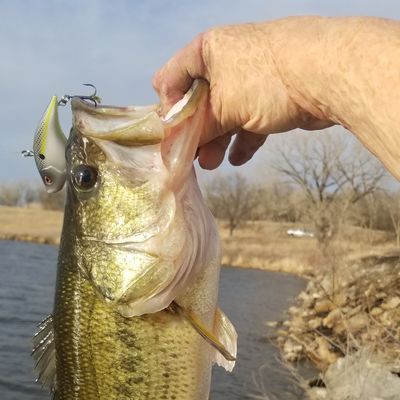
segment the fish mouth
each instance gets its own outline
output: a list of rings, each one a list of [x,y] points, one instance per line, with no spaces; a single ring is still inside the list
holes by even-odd
[[[155,104],[146,106],[135,106],[131,105],[125,106],[115,106],[111,105],[95,104],[83,99],[77,97],[73,97],[71,101],[71,106],[73,111],[84,111],[94,115],[120,116],[134,118],[139,118],[145,115],[150,112],[155,112],[159,115],[161,115],[161,108],[159,104]]]
[[[164,128],[162,120],[160,116],[160,105],[154,105],[139,107],[133,106],[121,107],[98,105],[92,104],[75,96],[71,102],[73,114],[73,126],[84,136],[96,139],[111,141],[115,143],[127,146],[142,146],[156,144],[160,143],[164,137]]]

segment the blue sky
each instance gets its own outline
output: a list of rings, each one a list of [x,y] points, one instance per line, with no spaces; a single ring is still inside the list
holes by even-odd
[[[20,158],[19,151],[30,147],[36,125],[52,95],[86,92],[81,83],[90,82],[95,84],[104,103],[120,105],[130,104],[143,105],[158,101],[151,85],[151,76],[172,54],[189,41],[199,32],[216,25],[265,20],[291,15],[367,15],[400,18],[400,3],[395,0],[386,1],[360,0],[282,0],[278,1],[258,0],[190,0],[186,1],[170,0],[118,0],[112,1],[96,0],[0,0],[0,83],[1,105],[0,109],[1,131],[0,149],[1,153],[0,182],[28,181],[40,184],[33,160]],[[64,130],[68,131],[70,115],[67,108],[61,110]],[[249,163],[243,170],[254,168],[255,163]]]

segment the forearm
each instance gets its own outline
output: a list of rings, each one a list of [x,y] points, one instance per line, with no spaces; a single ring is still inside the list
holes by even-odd
[[[282,80],[287,87],[290,96],[298,106],[320,119],[327,119],[344,126],[356,135],[386,166],[399,180],[400,176],[400,135],[399,131],[400,117],[400,22],[373,18],[328,18],[306,17],[307,21],[303,18],[291,18],[267,23],[261,28],[265,31],[270,53],[273,57]]]

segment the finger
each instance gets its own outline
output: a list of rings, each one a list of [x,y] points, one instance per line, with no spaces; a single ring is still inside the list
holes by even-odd
[[[202,46],[204,33],[198,36],[189,44],[172,57],[153,77],[153,86],[159,95],[163,114],[166,114],[173,104],[180,100],[190,87],[194,79],[200,77],[207,78],[205,72],[205,67],[202,54]]]
[[[228,133],[218,137],[210,142],[200,147],[198,151],[199,164],[203,169],[207,169],[211,170],[217,168],[222,162],[224,158],[227,149],[230,143],[232,134]]]
[[[321,120],[315,119],[313,120],[305,122],[307,123],[301,124],[300,123],[299,128],[307,130],[321,130],[332,126],[336,124],[335,123],[331,121]]]
[[[257,150],[263,145],[266,140],[268,135],[258,134],[243,130],[236,135],[236,136],[233,144],[230,149],[229,156],[229,160],[232,165],[237,166],[241,165],[250,160]]]

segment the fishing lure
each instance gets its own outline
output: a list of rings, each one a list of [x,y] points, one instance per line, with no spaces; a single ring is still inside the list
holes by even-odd
[[[57,97],[53,96],[39,123],[34,136],[33,149],[32,153],[37,167],[46,189],[47,193],[54,193],[62,189],[64,185],[66,177],[66,165],[65,154],[66,138],[59,123],[58,112],[58,104]]]
[[[53,96],[42,117],[39,123],[34,136],[33,151],[23,150],[22,153],[25,157],[33,156],[37,167],[47,192],[52,193],[58,192],[64,185],[66,178],[66,169],[65,150],[67,139],[60,126],[58,114],[58,106],[64,106],[73,98],[77,97],[83,100],[88,100],[93,102],[95,106],[100,103],[100,99],[97,95],[97,91],[94,85],[90,84],[83,84],[94,88],[94,93],[88,96],[76,95],[65,95],[58,101],[56,96]]]

